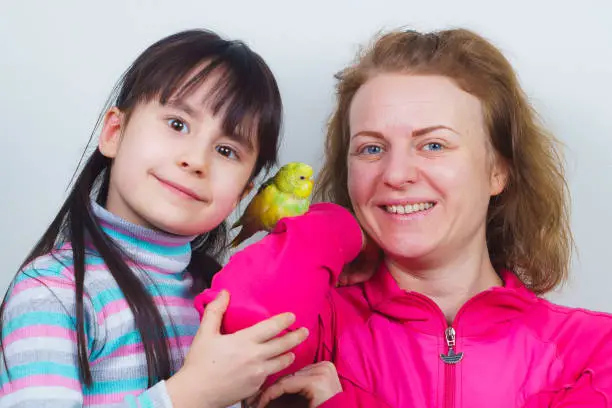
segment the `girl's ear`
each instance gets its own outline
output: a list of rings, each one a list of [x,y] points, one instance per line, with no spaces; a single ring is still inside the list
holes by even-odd
[[[112,107],[105,115],[102,130],[99,138],[98,147],[100,151],[105,157],[113,159],[117,156],[121,139],[122,130],[124,123],[124,114],[116,107]]]

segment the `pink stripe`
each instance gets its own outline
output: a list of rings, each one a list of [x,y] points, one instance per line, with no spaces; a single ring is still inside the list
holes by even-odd
[[[128,395],[132,395],[136,396],[142,393],[142,390],[133,390],[135,391],[121,392],[115,392],[111,394],[103,394],[89,395],[84,397],[84,406],[97,405],[104,405],[118,403],[123,401]]]
[[[184,307],[193,308],[193,300],[187,299],[182,297],[174,296],[154,296],[153,298],[156,303],[161,305],[162,304],[168,306]]]
[[[43,284],[51,288],[74,289],[74,282],[66,281],[66,279],[54,276],[44,276],[37,279],[29,278],[21,281],[15,285],[12,294],[13,296],[30,289],[41,288]]]
[[[80,381],[62,376],[48,374],[50,375],[33,375],[22,378],[6,383],[2,387],[2,391],[3,395],[16,392],[29,387],[54,387],[58,386],[81,392],[81,386]]]
[[[137,343],[119,347],[110,354],[106,356],[100,358],[90,363],[93,367],[94,366],[108,359],[119,358],[124,358],[144,353],[143,343]],[[178,348],[189,347],[193,340],[193,336],[182,336],[178,337],[172,337],[168,339],[170,345],[170,349],[174,349]]]
[[[76,332],[72,330],[60,327],[47,325],[37,325],[20,328],[14,331],[3,339],[5,345],[11,344],[13,342],[27,338],[40,337],[51,337],[64,339],[76,342]]]

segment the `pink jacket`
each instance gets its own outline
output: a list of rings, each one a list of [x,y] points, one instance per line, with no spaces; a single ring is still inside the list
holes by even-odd
[[[329,360],[335,362],[344,391],[324,404],[325,408],[352,407],[475,408],[612,407],[612,318],[606,314],[558,306],[534,295],[509,271],[500,272],[506,285],[480,293],[468,301],[458,313],[452,327],[448,327],[441,311],[435,303],[421,294],[401,290],[384,266],[367,283],[335,289],[335,283],[344,265],[357,255],[361,246],[361,234],[358,224],[348,211],[333,204],[314,204],[306,215],[282,220],[270,235],[234,255],[224,269],[216,275],[212,287],[195,298],[199,313],[221,288],[229,290],[231,299],[224,323],[224,332],[234,332],[278,313],[290,311],[298,316],[294,328],[305,326],[310,329],[309,339],[295,349],[296,362],[279,376],[290,373],[316,361]]]

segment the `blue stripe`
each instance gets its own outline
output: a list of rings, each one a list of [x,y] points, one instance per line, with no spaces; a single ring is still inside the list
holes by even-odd
[[[154,407],[153,403],[148,394],[149,393],[144,393],[139,396],[139,398],[140,406],[144,408],[152,408]]]
[[[17,284],[27,280],[34,279],[40,279],[44,281],[45,278],[51,277],[55,278],[59,277],[63,277],[62,273],[66,267],[55,260],[49,260],[51,261],[45,263],[45,264],[37,262],[36,264],[29,266],[17,274],[14,280],[14,284]],[[70,266],[70,263],[65,263]]]
[[[122,291],[117,287],[113,287],[101,291],[92,297],[92,302],[97,313],[107,304],[125,298]],[[160,284],[156,285],[150,284],[152,285],[145,285],[146,290],[153,296],[163,294],[163,296],[168,296],[183,297],[188,296],[188,288],[180,285],[166,285]]]
[[[64,328],[64,329],[75,330],[75,326],[76,322],[72,320],[70,316],[62,313],[39,311],[31,311],[13,317],[5,322],[3,329],[3,336],[7,336],[16,330],[23,328],[42,325],[47,326],[54,326]]]
[[[127,235],[113,229],[104,228],[104,231],[112,238],[119,241],[123,244],[128,244],[136,247],[140,250],[146,251],[156,255],[175,256],[189,254],[191,251],[191,246],[189,243],[178,246],[169,246],[156,244],[139,239],[129,235]]]
[[[91,388],[87,390],[87,395],[110,395],[118,393],[142,390],[146,390],[148,383],[148,377],[131,378],[127,378],[119,380],[100,381],[96,381]]]
[[[56,362],[46,362],[40,361],[38,362],[29,363],[21,365],[9,365],[10,369],[10,379],[13,381],[30,376],[41,375],[58,375],[62,377],[74,379],[78,381],[79,377],[78,368],[75,366],[55,363]],[[8,377],[5,370],[2,370],[0,377],[0,381],[3,385],[8,383]]]

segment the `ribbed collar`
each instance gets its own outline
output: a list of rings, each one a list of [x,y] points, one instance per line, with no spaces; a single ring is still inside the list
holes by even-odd
[[[185,270],[191,259],[191,247],[190,242],[196,237],[192,236],[180,236],[154,230],[133,224],[110,212],[92,200],[92,209],[99,222],[102,229],[130,258],[134,262],[140,265],[152,268],[159,272],[166,273],[179,273]]]

